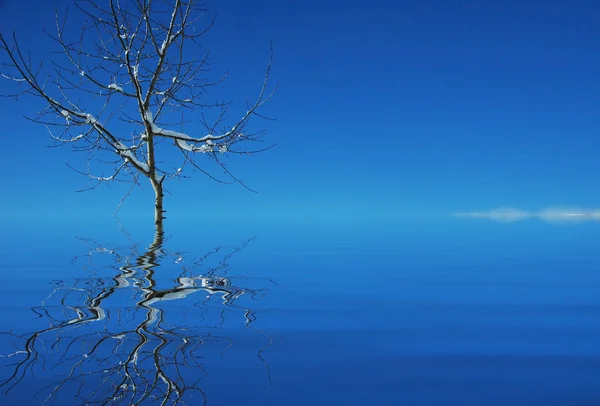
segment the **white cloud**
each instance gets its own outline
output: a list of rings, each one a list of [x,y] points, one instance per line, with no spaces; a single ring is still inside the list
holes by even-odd
[[[455,213],[456,217],[478,218],[488,219],[500,222],[512,222],[534,218],[549,222],[570,222],[593,221],[600,221],[600,209],[563,208],[548,208],[535,212],[530,212],[510,207],[504,207],[487,211]]]

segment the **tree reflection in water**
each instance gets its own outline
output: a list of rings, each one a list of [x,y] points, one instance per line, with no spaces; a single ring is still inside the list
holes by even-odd
[[[0,384],[7,392],[24,382],[26,377],[51,371],[52,381],[37,393],[45,402],[62,404],[66,399],[75,404],[120,404],[129,405],[152,404],[206,404],[207,400],[199,382],[205,375],[203,362],[208,351],[221,352],[232,344],[231,339],[220,335],[227,312],[236,311],[237,323],[264,336],[265,345],[256,350],[258,357],[266,366],[266,376],[270,382],[269,369],[261,353],[273,342],[268,335],[252,326],[256,314],[246,306],[249,300],[259,301],[268,288],[244,288],[234,281],[250,279],[228,277],[228,260],[250,243],[252,238],[240,246],[215,248],[200,258],[191,261],[180,253],[166,251],[163,247],[164,232],[159,228],[150,247],[140,255],[136,244],[124,251],[95,245],[85,257],[91,277],[73,280],[56,281],[53,291],[40,306],[31,310],[47,323],[47,327],[28,334],[2,333],[11,337],[16,350],[3,349],[3,378]],[[112,276],[102,277],[104,270],[93,265],[98,254],[110,257]],[[167,279],[158,266],[176,268],[175,276],[166,287],[158,286]],[[219,258],[215,267],[206,266],[213,258]],[[236,303],[243,294],[246,307]],[[262,285],[275,283],[266,279]],[[82,257],[73,260],[78,264]]]

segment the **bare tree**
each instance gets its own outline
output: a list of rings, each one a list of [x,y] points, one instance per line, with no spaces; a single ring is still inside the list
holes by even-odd
[[[56,11],[56,33],[47,33],[56,42],[59,49],[48,73],[44,64],[34,65],[27,53],[19,47],[16,34],[12,33],[13,45],[8,44],[6,37],[0,33],[0,48],[9,59],[3,66],[2,76],[25,87],[8,96],[32,95],[42,99],[47,106],[35,116],[26,118],[46,126],[56,144],[69,144],[76,150],[89,153],[86,170],[75,169],[88,176],[92,183],[86,190],[113,180],[127,180],[137,186],[140,176],[148,179],[155,193],[155,224],[162,224],[164,216],[163,201],[165,180],[182,176],[187,165],[220,182],[245,184],[228,170],[222,157],[232,154],[249,154],[262,151],[271,147],[251,147],[262,141],[265,131],[252,132],[248,127],[250,119],[259,116],[259,110],[271,97],[275,88],[268,90],[272,51],[262,83],[254,100],[249,101],[236,119],[230,120],[232,102],[210,102],[205,100],[208,89],[224,78],[212,81],[205,77],[209,69],[209,54],[198,41],[213,26],[214,18],[201,26],[205,10],[197,0],[105,0],[102,6],[91,0],[76,0],[75,5],[84,22],[74,41],[68,39],[67,12],[62,19]],[[186,114],[194,114],[203,129],[201,134],[173,130],[187,123]],[[181,154],[175,164],[168,165],[163,159],[168,153],[161,144],[165,140]],[[222,174],[217,176],[198,161],[199,156],[210,158]],[[96,173],[90,168],[93,161],[109,165],[109,173]]]

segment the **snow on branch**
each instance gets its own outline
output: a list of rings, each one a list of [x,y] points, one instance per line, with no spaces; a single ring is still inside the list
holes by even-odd
[[[123,93],[123,88],[119,86],[116,84],[109,84],[107,87],[108,89],[115,90],[115,91]]]
[[[125,160],[130,162],[141,170],[146,174],[150,174],[150,168],[147,164],[137,159],[130,148],[126,147],[123,143],[117,141],[115,148],[118,154],[125,158]]]
[[[46,126],[51,138],[58,141],[62,142],[67,143],[75,142],[83,138],[87,134],[82,133],[74,137],[67,139],[58,137],[54,135],[48,126]]]
[[[201,153],[209,152],[213,152],[213,148],[212,146],[208,144],[202,145],[198,147],[187,142],[181,139],[175,138],[175,141],[178,147],[185,151],[192,152],[203,152]]]

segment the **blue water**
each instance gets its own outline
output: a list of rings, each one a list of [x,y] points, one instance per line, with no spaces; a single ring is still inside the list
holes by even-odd
[[[0,260],[0,405],[134,404],[243,405],[583,405],[600,405],[600,258],[598,225],[496,224],[459,220],[438,224],[413,224],[355,229],[328,228],[322,225],[249,229],[166,226],[164,239],[158,242],[150,229],[133,227],[125,233],[117,227],[29,227],[4,230]]]

